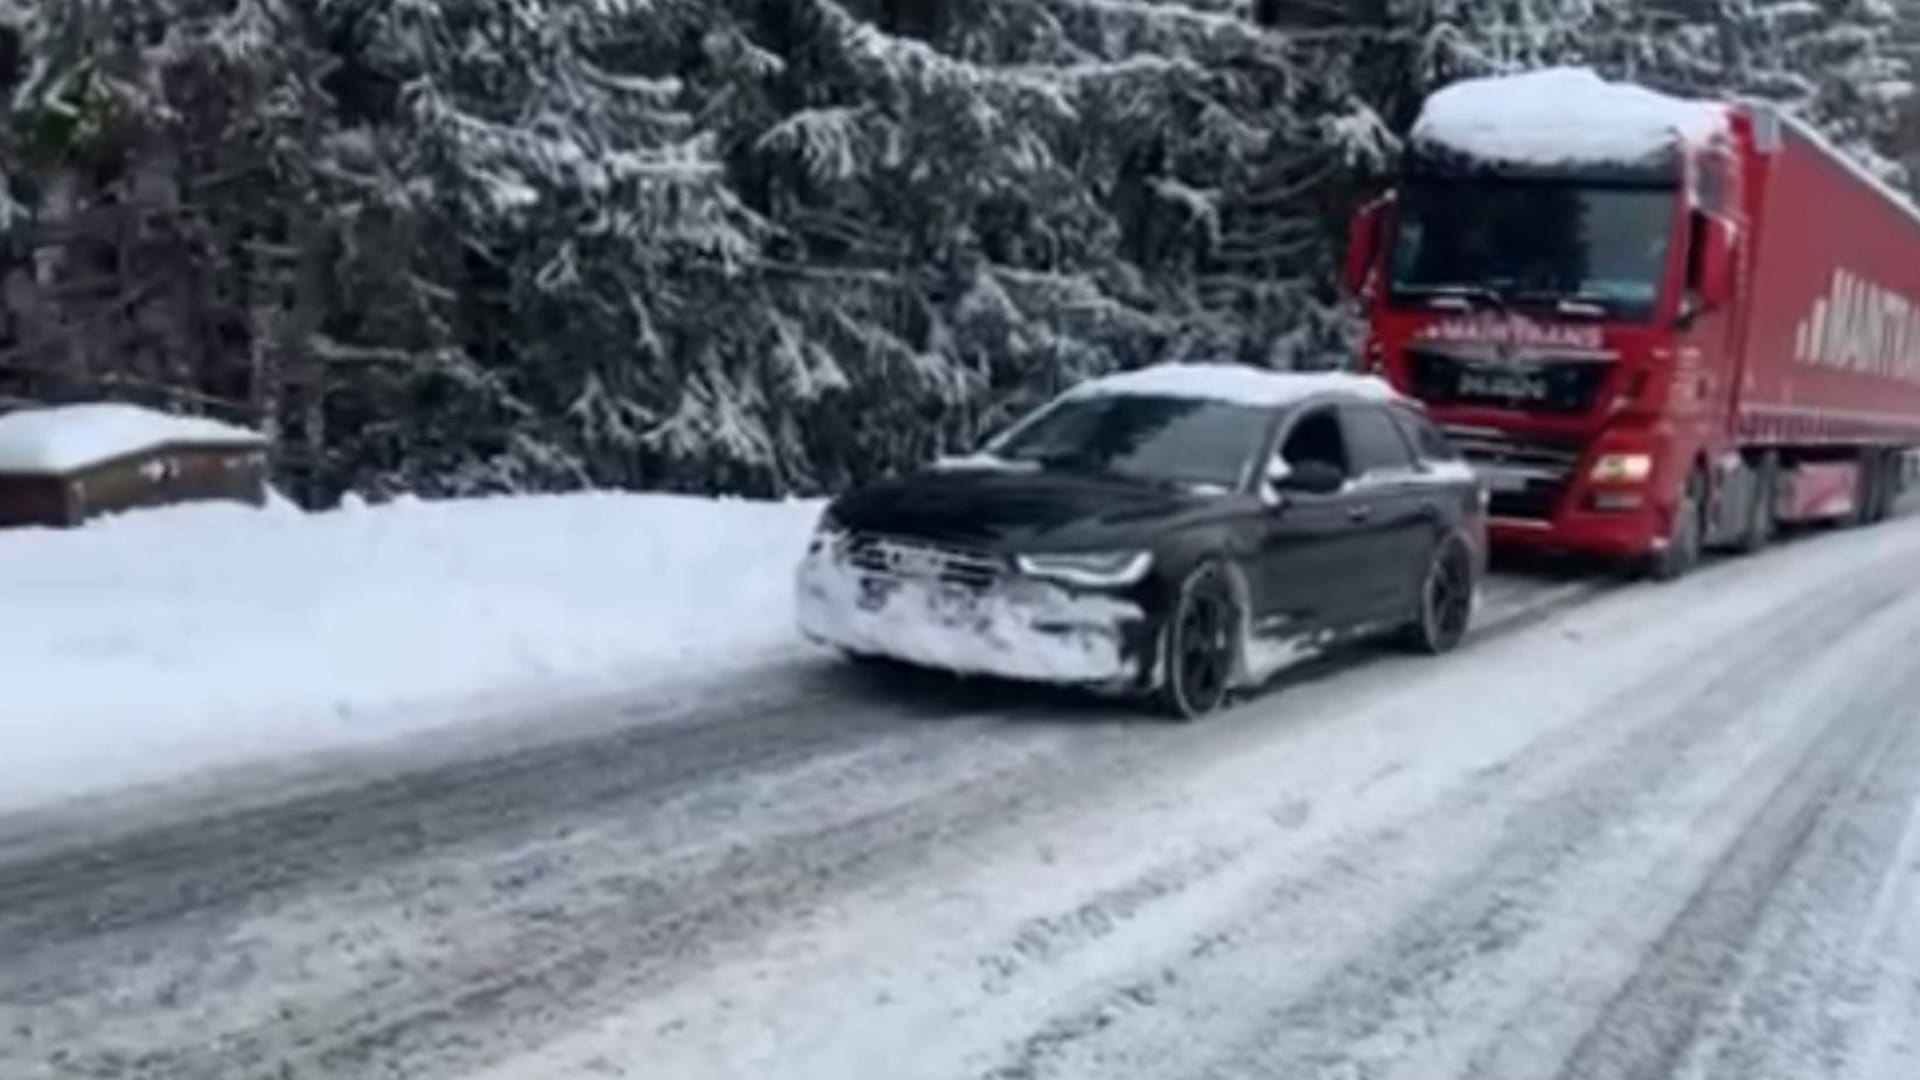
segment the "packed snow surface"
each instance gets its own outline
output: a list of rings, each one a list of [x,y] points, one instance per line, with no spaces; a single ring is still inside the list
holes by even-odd
[[[1076,398],[1117,395],[1181,397],[1266,407],[1286,406],[1320,394],[1347,394],[1375,400],[1394,400],[1397,395],[1386,382],[1375,377],[1336,372],[1282,372],[1229,363],[1168,363],[1088,380],[1069,390],[1066,396]]]
[[[792,576],[819,510],[814,504],[711,501],[665,496],[594,495],[394,504],[311,515],[222,505],[184,507],[111,518],[78,531],[0,530],[0,809],[126,783],[165,779],[204,767],[346,746],[463,718],[497,704],[618,691],[755,661],[800,642],[792,626]]]
[[[1552,68],[1522,74],[1466,80],[1444,88],[1428,98],[1413,129],[1414,142],[1441,146],[1487,160],[1533,165],[1636,163],[1670,150],[1677,144],[1703,144],[1726,132],[1727,114],[1723,105],[1674,98],[1632,84],[1609,82],[1585,68]]]
[[[87,403],[16,411],[0,417],[0,473],[65,473],[170,445],[237,447],[264,447],[264,438],[256,432],[210,419],[176,416],[127,404],[111,403]]]
[[[1443,660],[1363,649],[1195,725],[1170,724],[1079,695],[856,670],[823,658],[712,690],[663,719],[648,700],[622,701],[595,736],[505,746],[259,806],[136,804],[142,813],[108,821],[112,807],[0,821],[0,1070],[10,1080],[95,1076],[691,1080],[1312,1078],[1316,1080],[1815,1080],[1913,1080],[1920,1069],[1920,669],[1920,520],[1799,539],[1663,586],[1490,580],[1482,629]],[[498,528],[547,531],[710,519],[798,532],[807,515],[741,507],[662,511],[562,500],[483,519]],[[458,536],[437,553],[467,572],[426,569],[437,589],[482,571],[577,597],[591,573],[501,571]],[[391,546],[412,548],[422,522],[394,519]],[[638,530],[634,566],[661,554]],[[556,540],[543,559],[584,553]]]

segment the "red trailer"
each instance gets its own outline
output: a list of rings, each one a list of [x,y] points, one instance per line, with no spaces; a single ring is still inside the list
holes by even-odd
[[[1459,83],[1432,96],[1415,127],[1397,187],[1356,215],[1348,254],[1347,281],[1368,303],[1370,329],[1363,364],[1423,401],[1488,480],[1495,545],[1565,548],[1633,560],[1666,578],[1688,571],[1706,546],[1758,549],[1782,521],[1876,521],[1889,514],[1920,443],[1920,211],[1804,125],[1763,104],[1681,101],[1570,68]]]

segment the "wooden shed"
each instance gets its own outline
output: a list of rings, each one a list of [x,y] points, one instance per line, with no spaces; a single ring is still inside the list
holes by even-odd
[[[0,526],[72,527],[103,513],[195,501],[224,500],[264,506],[267,495],[267,440],[257,432],[202,418],[175,416],[131,405],[94,403],[18,410],[0,416]]]

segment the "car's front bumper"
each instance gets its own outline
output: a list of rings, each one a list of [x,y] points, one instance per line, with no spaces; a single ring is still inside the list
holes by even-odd
[[[1138,605],[1114,596],[1077,592],[1029,578],[1011,577],[983,589],[941,585],[938,581],[866,574],[846,564],[832,547],[824,544],[806,557],[797,574],[797,617],[802,632],[812,640],[862,655],[885,657],[920,666],[1007,679],[1120,689],[1143,682],[1145,617]]]

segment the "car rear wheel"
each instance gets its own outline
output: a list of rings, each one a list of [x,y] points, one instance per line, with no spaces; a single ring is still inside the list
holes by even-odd
[[[1449,537],[1434,551],[1422,583],[1418,611],[1405,636],[1407,644],[1416,651],[1431,655],[1439,655],[1452,651],[1464,637],[1471,623],[1476,585],[1472,555],[1465,543],[1457,537]]]
[[[1214,712],[1224,704],[1230,690],[1239,653],[1242,617],[1235,593],[1222,568],[1209,563],[1195,570],[1183,581],[1168,616],[1164,638],[1165,676],[1160,696],[1163,709],[1178,719],[1193,720]]]

